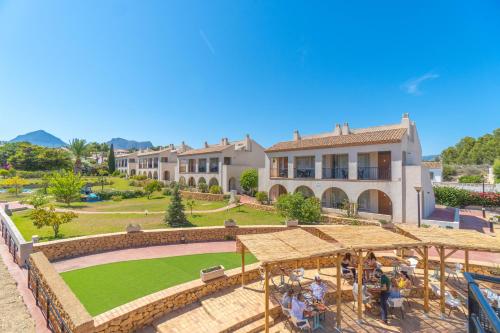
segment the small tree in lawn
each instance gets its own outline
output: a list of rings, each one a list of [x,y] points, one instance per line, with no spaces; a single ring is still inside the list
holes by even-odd
[[[291,194],[282,195],[277,199],[276,207],[279,213],[283,216],[289,220],[297,220],[303,223],[318,223],[321,217],[321,205],[319,199],[314,197],[306,198],[300,193]]]
[[[52,227],[54,234],[54,238],[59,238],[59,233],[60,225],[68,223],[78,216],[73,212],[67,212],[57,213],[54,207],[50,206],[48,209],[38,208],[33,211],[30,216],[32,220],[34,225],[39,229],[45,226],[49,226]]]
[[[10,175],[10,174],[9,170],[5,169],[0,169],[0,176],[5,179],[6,178]]]
[[[144,187],[144,190],[147,195],[147,198],[150,199],[152,193],[156,191],[161,191],[162,187],[159,181],[157,180],[152,180],[154,181],[147,182]]]
[[[193,209],[195,205],[195,201],[193,199],[189,199],[186,201],[186,205],[190,210],[190,214],[192,217],[193,213]]]
[[[4,181],[4,185],[9,186],[11,186],[14,190],[15,196],[17,197],[22,189],[22,187],[28,184],[29,182],[26,180],[18,176],[14,176],[14,177],[7,179]]]
[[[108,176],[108,172],[105,170],[101,169],[98,172],[98,174],[97,179],[99,184],[100,182],[101,186],[101,191],[104,191],[104,186],[106,182],[106,176]]]
[[[78,200],[80,196],[80,190],[84,184],[79,174],[75,174],[68,171],[65,172],[53,174],[50,180],[49,192],[55,196],[57,200],[64,203],[68,206],[70,206],[71,202]]]
[[[258,187],[258,173],[257,169],[248,169],[244,171],[243,171],[240,177],[240,184],[243,189],[248,192],[253,196]]]
[[[184,206],[182,203],[182,199],[179,191],[179,187],[177,184],[173,189],[171,202],[167,210],[165,218],[165,222],[172,227],[182,226],[188,222],[184,213]]]
[[[30,205],[34,207],[34,209],[37,209],[49,203],[49,200],[47,196],[43,192],[39,191],[37,191],[31,195],[25,200],[22,202]]]
[[[110,174],[112,174],[115,170],[116,167],[115,162],[115,157],[113,144],[111,144],[109,148],[108,159],[108,169]]]

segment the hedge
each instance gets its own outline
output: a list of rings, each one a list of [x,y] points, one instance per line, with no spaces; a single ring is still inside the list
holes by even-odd
[[[104,191],[96,192],[97,195],[103,200],[108,200],[112,199],[113,196],[119,196],[123,198],[123,199],[127,199],[143,197],[147,194],[142,190],[129,190],[121,191],[117,190],[113,190],[111,191]]]
[[[434,191],[436,200],[436,203],[447,206],[456,207],[462,207],[472,205],[484,206],[489,207],[496,207],[500,206],[500,194],[492,192],[485,192],[484,194],[481,192],[473,192],[462,189],[458,189],[453,187],[434,187]]]

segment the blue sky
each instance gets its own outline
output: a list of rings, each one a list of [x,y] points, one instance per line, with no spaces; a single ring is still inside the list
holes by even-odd
[[[0,139],[10,139],[19,134],[38,129],[47,130],[66,141],[74,137],[103,141],[116,137],[151,141],[155,144],[179,143],[182,139],[196,148],[206,141],[217,142],[222,135],[236,140],[248,133],[265,146],[291,138],[294,128],[305,134],[332,130],[335,123],[348,122],[353,128],[399,122],[402,113],[408,111],[417,124],[425,154],[438,153],[465,135],[479,136],[500,126],[500,1],[487,1],[303,1],[89,1],[0,1]]]

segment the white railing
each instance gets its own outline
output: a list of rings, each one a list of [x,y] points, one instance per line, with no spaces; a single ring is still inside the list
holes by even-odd
[[[9,249],[9,251],[12,255],[15,262],[20,266],[24,266],[29,256],[33,250],[33,242],[25,240],[11,219],[6,213],[3,208],[0,208],[0,223],[1,235]]]
[[[433,187],[434,186],[447,187],[453,187],[455,188],[462,189],[475,192],[483,192],[483,184],[481,183],[469,183],[447,182],[432,182]],[[487,192],[500,192],[500,184],[484,184],[484,191]]]

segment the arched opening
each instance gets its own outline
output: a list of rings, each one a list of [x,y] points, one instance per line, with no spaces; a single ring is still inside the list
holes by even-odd
[[[338,188],[333,187],[326,190],[325,190],[322,196],[321,203],[322,207],[325,208],[329,208],[342,209],[345,202],[348,202],[348,197],[344,191]]]
[[[305,186],[299,186],[295,191],[295,193],[301,193],[305,198],[314,197],[314,192],[309,187]]]
[[[178,184],[181,186],[185,186],[186,184],[186,180],[184,176],[180,176],[182,177],[179,177]]]
[[[272,186],[269,192],[269,198],[271,201],[275,201],[277,200],[279,196],[286,194],[287,194],[287,191],[285,187],[279,184],[276,184]]]
[[[204,177],[200,177],[198,181],[198,184],[202,184],[200,183],[206,184],[206,179]]]
[[[147,176],[150,180],[152,178],[152,174],[151,171],[149,171]]]
[[[131,176],[135,176],[136,174],[136,170],[134,169],[133,168],[130,172]]]
[[[158,175],[157,171],[154,171],[153,175],[153,179],[157,180],[158,179]]]
[[[357,203],[358,203],[358,211],[372,213],[388,215],[392,215],[392,202],[389,196],[380,190],[371,189],[363,192],[359,195]]]
[[[236,190],[236,179],[233,177],[232,177],[229,179],[228,186],[229,191]]]
[[[170,179],[170,173],[167,169],[165,172],[164,170],[164,179],[162,180],[169,181]]]
[[[218,186],[219,185],[218,180],[214,177],[215,178],[211,178],[209,182],[209,187],[216,185]]]
[[[196,185],[194,177],[190,177],[188,180],[188,186],[191,187],[195,187]]]

